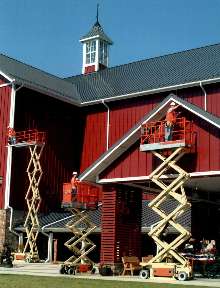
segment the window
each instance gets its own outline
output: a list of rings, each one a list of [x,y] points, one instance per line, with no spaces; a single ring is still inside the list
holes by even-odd
[[[86,64],[94,63],[95,62],[96,52],[96,41],[90,41],[92,42],[87,42],[86,45]]]
[[[102,41],[100,41],[100,48],[98,49],[100,49],[99,53],[100,51],[99,56],[99,63],[100,63],[107,66],[107,43]]]

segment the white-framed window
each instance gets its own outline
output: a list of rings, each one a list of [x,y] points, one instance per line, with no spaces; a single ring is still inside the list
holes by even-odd
[[[100,41],[99,54],[99,63],[100,63],[107,66],[107,43],[103,41]]]
[[[93,41],[87,42],[86,45],[86,64],[94,63],[96,58],[96,42],[94,39]]]

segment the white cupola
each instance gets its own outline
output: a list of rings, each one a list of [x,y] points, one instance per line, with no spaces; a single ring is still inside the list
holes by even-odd
[[[109,46],[113,44],[113,43],[109,37],[105,34],[98,20],[98,8],[97,11],[97,19],[91,30],[83,37],[79,40],[83,45],[83,57],[82,74],[86,74],[104,69],[108,67],[109,61]]]

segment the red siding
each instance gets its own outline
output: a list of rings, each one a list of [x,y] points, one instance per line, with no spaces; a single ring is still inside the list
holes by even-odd
[[[106,186],[103,191],[102,212],[102,223],[101,246],[101,264],[111,264],[121,262],[121,257],[126,255],[129,256],[134,256],[140,257],[141,241],[141,212],[142,194],[140,190],[132,191],[124,186],[122,187],[112,187]]]
[[[146,114],[148,113],[166,97],[170,93],[165,93],[157,95],[151,95],[108,103],[110,110],[110,133],[109,135],[110,147],[118,140]],[[195,117],[191,113],[183,112],[195,121],[195,130],[197,137],[197,144],[198,154],[193,156],[194,164],[190,169],[193,171],[197,171],[220,170],[220,163],[218,160],[220,157],[220,149],[219,130],[206,123],[200,119]],[[105,150],[106,137],[106,133],[105,129],[107,113],[102,107],[97,105],[96,112],[93,108],[87,112],[86,129],[83,146],[83,156],[81,159],[81,171],[85,170],[91,164],[100,157]],[[138,152],[139,148],[137,143],[112,164],[102,175],[102,177],[112,178],[119,177],[144,176],[149,174],[152,168],[152,156],[150,152],[148,153]],[[177,91],[173,91],[177,96],[203,109],[204,109],[204,93],[200,87],[194,87]],[[204,87],[207,92],[207,111],[219,117],[220,117],[220,107],[219,103],[220,95],[220,85],[207,85]],[[89,127],[94,120],[97,133],[89,133]],[[100,121],[99,114],[101,114],[103,121]],[[103,133],[98,133],[98,131],[103,131]]]
[[[82,148],[82,154],[80,170],[81,172],[84,170],[92,163],[102,154],[106,151],[106,129],[107,115],[105,111],[107,109],[103,106],[96,105],[98,106],[94,108],[93,107],[91,112],[87,114],[86,119],[85,127],[83,128],[84,130],[84,136],[82,145],[81,150]]]
[[[9,123],[10,111],[10,103],[11,87],[8,86],[0,88],[0,176],[3,176],[3,183],[0,187],[0,209],[4,208],[4,202],[5,182],[6,172],[7,152],[7,147],[6,149],[7,141],[7,127]],[[4,83],[3,79],[0,79],[0,84]]]
[[[17,131],[36,128],[47,133],[47,138],[41,159],[41,163],[43,171],[43,176],[40,185],[40,192],[43,200],[41,207],[42,211],[47,212],[53,210],[59,209],[61,205],[63,183],[70,181],[72,171],[79,170],[79,161],[81,146],[81,134],[83,122],[83,115],[79,115],[78,108],[68,104],[24,88],[17,92],[16,100],[15,127]],[[25,205],[24,197],[27,190],[28,181],[26,172],[27,164],[30,158],[29,150],[25,148],[15,148],[13,155],[12,192],[11,202],[12,208],[20,209],[24,209]]]

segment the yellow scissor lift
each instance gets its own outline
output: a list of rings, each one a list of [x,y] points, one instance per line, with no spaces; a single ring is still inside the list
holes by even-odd
[[[61,274],[76,274],[76,272],[86,272],[93,269],[94,262],[87,256],[91,251],[95,249],[96,245],[89,239],[89,235],[95,230],[97,226],[91,221],[88,214],[88,210],[93,210],[98,208],[98,204],[99,188],[83,182],[78,182],[76,195],[73,194],[70,183],[64,183],[63,196],[62,207],[70,211],[73,215],[70,221],[65,225],[73,235],[69,240],[63,244],[74,254],[66,260],[61,266],[60,271]]]
[[[161,193],[148,204],[162,219],[153,225],[149,234],[153,239],[157,246],[157,252],[155,256],[147,262],[141,262],[140,264],[143,268],[140,272],[140,277],[145,279],[151,277],[173,277],[183,281],[192,278],[192,268],[189,262],[177,251],[178,247],[191,237],[191,233],[178,223],[179,216],[185,212],[190,206],[185,193],[183,185],[191,175],[177,165],[177,161],[186,153],[190,153],[192,146],[192,123],[183,117],[177,119],[172,136],[172,141],[164,141],[164,121],[160,121],[144,124],[142,130],[140,151],[152,151],[153,155],[157,157],[162,163],[148,176],[154,183],[162,189]],[[168,227],[172,227],[179,235],[169,243],[164,239],[163,234]],[[163,208],[164,203],[170,199],[174,200],[177,204],[173,211],[165,212]],[[172,177],[167,182],[167,174],[172,173]]]
[[[28,212],[24,223],[24,227],[26,232],[27,238],[23,251],[18,258],[23,259],[29,262],[39,262],[39,255],[37,245],[36,243],[40,228],[38,217],[38,212],[40,207],[41,201],[41,197],[39,191],[39,186],[41,178],[43,173],[40,162],[40,158],[42,154],[45,143],[45,132],[40,132],[35,129],[31,130],[21,131],[15,133],[16,139],[16,143],[9,145],[17,148],[28,147],[30,153],[30,157],[26,172],[27,172],[29,183],[25,198],[27,204]]]

